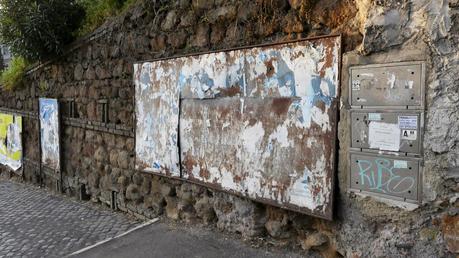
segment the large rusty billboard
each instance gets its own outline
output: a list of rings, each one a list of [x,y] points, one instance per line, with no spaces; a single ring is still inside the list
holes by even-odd
[[[278,206],[321,217],[332,219],[333,183],[335,162],[341,38],[337,35],[280,44],[260,46],[163,60],[135,65],[137,127],[136,132],[137,169],[148,171],[157,162],[157,172],[183,178],[187,180]],[[147,113],[152,114],[151,119],[157,125],[151,126],[146,118]],[[179,157],[181,163],[176,166],[175,157]],[[157,97],[166,102],[155,103]],[[151,139],[151,143],[145,144],[146,139]],[[182,173],[171,173],[178,170]]]

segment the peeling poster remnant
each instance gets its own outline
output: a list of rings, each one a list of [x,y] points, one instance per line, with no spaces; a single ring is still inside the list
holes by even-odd
[[[281,207],[325,218],[331,219],[335,161],[339,79],[340,45],[341,39],[338,35],[286,43],[255,47],[158,61],[135,65],[136,103],[137,126],[136,133],[136,168],[146,171],[157,169],[160,174],[168,173],[173,176],[181,176],[187,180]]]
[[[5,114],[0,114],[0,164],[5,165],[9,167],[15,171],[22,167],[22,117]]]
[[[134,66],[135,82],[135,96],[136,100],[135,111],[137,120],[136,127],[136,169],[151,172],[163,173],[172,176],[180,176],[179,164],[178,143],[179,103],[179,90],[177,87],[177,69],[175,65],[165,61],[152,62]]]
[[[59,114],[58,101],[55,99],[40,98],[39,101],[40,134],[41,147],[42,157],[41,157],[43,165],[47,167],[56,171],[60,171],[60,154],[59,131]]]

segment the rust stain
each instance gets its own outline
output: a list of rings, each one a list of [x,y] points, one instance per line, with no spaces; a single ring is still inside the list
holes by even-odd
[[[235,85],[228,88],[222,88],[221,87],[219,96],[222,97],[232,97],[240,95],[242,93],[240,88],[239,85]]]
[[[143,170],[149,167],[148,166],[146,163],[145,163],[141,161],[138,161],[137,164],[137,169],[139,170]]]
[[[239,175],[234,175],[233,178],[236,183],[240,183],[246,178],[243,178]]]
[[[202,178],[209,179],[210,177],[210,172],[206,169],[201,169],[199,174],[201,178],[202,176]]]
[[[324,64],[322,68],[319,72],[320,76],[323,78],[325,77],[326,69],[332,67],[334,63],[334,55],[333,53],[335,41],[333,40],[321,40],[323,41],[319,41],[324,45],[325,49],[325,55],[323,55],[323,59],[321,60],[325,63]]]
[[[290,98],[275,98],[272,100],[272,104],[271,107],[273,112],[280,116],[287,113],[292,102],[292,99]]]
[[[272,77],[275,73],[275,69],[273,65],[273,61],[277,60],[275,59],[277,58],[273,58],[269,60],[264,62],[264,63],[266,67],[266,75],[268,78]]]
[[[443,217],[441,227],[447,247],[450,252],[459,252],[459,215],[451,216],[447,215]]]
[[[248,125],[251,126],[255,125],[258,121],[256,119],[252,118],[248,120],[250,121],[249,122]]]
[[[192,159],[190,154],[187,154],[183,160],[182,163],[183,167],[188,171],[192,171],[192,170],[195,165],[197,165],[197,162],[196,162]]]
[[[325,112],[326,110],[326,105],[323,101],[319,101],[315,106],[319,108],[322,112]]]
[[[292,61],[297,59],[301,57],[304,57],[304,53],[300,51],[295,51],[297,52],[293,52],[291,55],[290,60]]]

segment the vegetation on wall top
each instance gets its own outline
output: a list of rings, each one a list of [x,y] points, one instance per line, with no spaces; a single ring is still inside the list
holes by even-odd
[[[9,46],[14,55],[19,55],[30,61],[34,61],[46,59],[61,54],[64,46],[74,40],[74,33],[79,27],[84,17],[85,12],[82,6],[75,0],[43,0],[39,1],[33,0],[0,0],[1,9],[0,10],[0,30],[2,42]]]
[[[65,45],[71,43],[77,36],[81,36],[90,32],[102,24],[107,18],[118,14],[132,4],[136,0],[43,0],[39,1],[35,0],[0,0],[0,32],[2,42],[10,47],[14,55],[18,55],[23,57],[30,61],[35,61],[49,59],[62,53]]]
[[[108,17],[116,16],[129,7],[131,4],[136,2],[136,0],[78,0],[80,4],[84,7],[86,14],[85,18],[77,33],[78,36],[82,36],[92,31],[98,27],[103,24]]]
[[[20,87],[22,84],[23,79],[26,67],[27,67],[27,63],[25,59],[21,57],[14,57],[11,61],[11,62],[8,68],[4,71],[2,73],[0,77],[0,83],[4,89],[8,90],[12,90]]]
[[[3,86],[3,88],[11,90],[17,87],[21,84],[23,75],[25,74],[26,64],[30,62],[41,61],[58,56],[63,53],[65,46],[70,43],[77,37],[89,33],[99,26],[109,17],[117,15],[137,0],[0,0],[0,31],[1,43],[9,46],[15,58],[12,63],[0,76],[0,82]]]

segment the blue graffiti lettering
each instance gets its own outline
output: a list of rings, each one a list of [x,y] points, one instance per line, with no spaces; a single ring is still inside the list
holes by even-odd
[[[357,160],[358,166],[358,172],[359,184],[363,186],[367,186],[367,189],[388,194],[393,194],[410,193],[415,185],[415,178],[412,176],[400,175],[400,171],[399,171],[393,166],[391,161],[383,158],[372,160],[362,160],[364,159]]]

